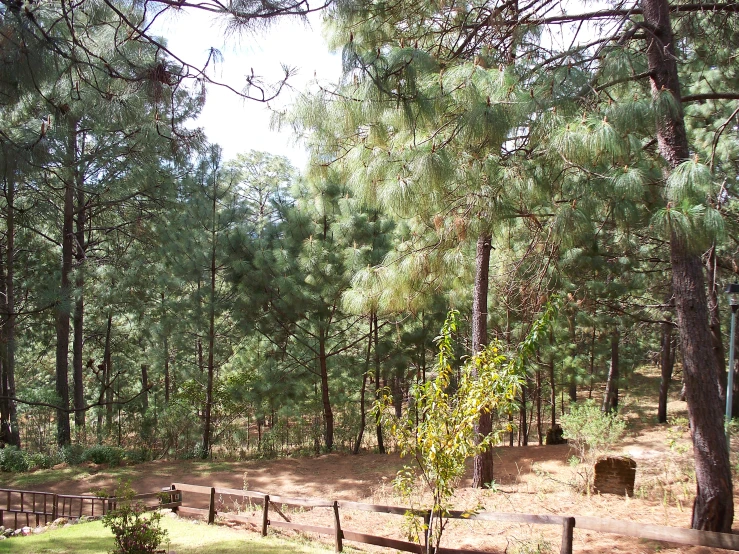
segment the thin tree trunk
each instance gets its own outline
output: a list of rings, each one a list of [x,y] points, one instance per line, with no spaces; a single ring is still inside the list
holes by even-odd
[[[553,349],[554,343],[554,334],[553,329],[550,330],[549,338],[551,350],[548,367],[549,371],[550,392],[551,412],[550,428],[554,429],[556,425],[556,393],[555,372],[554,353]]]
[[[0,402],[2,406],[1,439],[9,444],[21,447],[17,416],[17,411],[15,397],[16,392],[15,377],[15,342],[16,324],[15,301],[15,200],[15,171],[14,154],[6,151],[5,184],[5,193],[7,206],[6,225],[6,236],[5,267],[3,273],[3,284],[4,298],[2,302],[3,319],[2,324],[2,340],[3,344],[2,369],[0,373],[0,389],[5,398]]]
[[[537,363],[537,367],[535,375],[536,383],[535,381],[536,393],[536,412],[537,424],[538,444],[543,446],[543,436],[544,438],[542,420],[542,372],[539,363]]]
[[[726,393],[727,377],[725,361],[726,357],[721,330],[721,315],[719,311],[718,288],[716,267],[717,263],[716,249],[715,244],[709,250],[705,262],[707,273],[707,299],[709,314],[709,327],[711,334],[711,342],[715,355],[717,376],[719,387],[719,395],[722,405],[726,406]]]
[[[673,229],[671,233],[670,253],[676,309],[681,346],[689,414],[692,429],[697,487],[697,495],[693,507],[692,528],[697,529],[730,533],[734,515],[733,492],[728,449],[724,432],[716,371],[717,363],[712,343],[702,266],[700,256],[692,249],[685,236]],[[652,93],[655,98],[664,93],[672,93],[677,107],[676,112],[660,114],[657,119],[657,137],[660,153],[673,170],[690,156],[682,110],[675,41],[671,26],[669,1],[665,0],[642,0],[644,23],[649,28],[647,57]]]
[[[321,388],[324,422],[324,441],[326,449],[329,452],[333,450],[334,436],[334,418],[332,408],[330,402],[327,363],[327,358],[325,346],[325,331],[321,328],[319,331],[319,366],[321,382]]]
[[[170,373],[170,357],[168,340],[168,336],[166,333],[163,339],[164,359],[164,372],[165,404],[168,404],[170,400],[171,380]]]
[[[526,383],[522,384],[521,391],[520,420],[520,438],[519,445],[528,446],[528,435],[527,408],[526,404],[528,387],[527,385],[528,379],[526,379]]]
[[[674,365],[673,341],[672,332],[673,326],[670,315],[667,316],[668,321],[662,324],[661,350],[660,361],[661,375],[658,404],[658,423],[667,423],[667,407],[669,386],[671,382]]]
[[[73,394],[75,410],[75,422],[76,432],[80,431],[85,427],[84,394],[83,352],[84,330],[84,279],[83,266],[86,254],[85,228],[86,218],[84,186],[84,176],[78,170],[75,186],[76,186],[77,206],[75,245],[76,273],[76,295],[73,322]]]
[[[215,345],[215,317],[216,283],[217,267],[216,263],[217,243],[217,202],[216,179],[214,178],[212,206],[211,250],[210,271],[209,312],[208,349],[207,378],[206,397],[204,411],[204,423],[202,449],[202,456],[207,457],[211,448],[211,436],[213,392],[215,365],[214,359]]]
[[[64,189],[62,233],[62,254],[61,277],[59,296],[55,308],[56,350],[55,372],[56,376],[56,390],[58,407],[56,411],[57,427],[57,441],[59,446],[65,446],[71,444],[71,437],[69,411],[69,384],[68,380],[69,366],[70,318],[70,309],[72,298],[71,276],[73,263],[74,225],[74,195],[78,169],[77,164],[77,120],[70,120],[67,144],[67,154],[68,174],[64,181]]]
[[[612,333],[611,338],[611,355],[610,366],[606,386],[602,408],[602,412],[609,413],[617,409],[618,404],[619,372],[619,342],[620,336],[619,332],[616,328]]]
[[[594,386],[594,379],[595,357],[595,347],[596,331],[595,326],[593,326],[591,339],[590,352],[589,375],[589,381],[588,398],[591,399]]]
[[[472,352],[473,356],[483,350],[488,345],[487,329],[488,307],[489,271],[491,244],[491,234],[483,234],[478,237],[475,261],[476,262],[472,312]],[[480,488],[494,480],[493,474],[494,462],[492,448],[488,448],[483,452],[474,455],[472,486],[476,488]],[[481,441],[492,432],[492,415],[486,411],[480,411],[475,431],[477,443]]]
[[[372,334],[373,320],[370,316],[370,326],[368,336],[368,340],[366,356],[361,388],[360,391],[360,422],[358,434],[352,453],[356,456],[360,450],[366,423],[365,399],[367,379],[369,371],[371,351],[372,341]]]
[[[104,358],[103,362],[104,368],[103,384],[105,388],[106,416],[106,426],[108,434],[112,431],[113,415],[113,391],[112,360],[111,340],[112,330],[112,313],[109,313],[107,321],[106,334],[104,350]]]
[[[376,312],[372,312],[372,316],[374,323],[374,352],[375,374],[375,396],[378,401],[380,397],[381,381],[381,374],[380,357],[378,348],[379,342],[378,320]],[[382,426],[380,420],[378,419],[376,427],[377,444],[379,453],[384,454],[386,453],[383,437]]]
[[[149,389],[148,373],[148,369],[149,369],[147,364],[141,364],[141,382],[142,392],[141,396],[142,402],[142,414],[145,414],[148,409],[149,405],[149,397],[148,393]]]

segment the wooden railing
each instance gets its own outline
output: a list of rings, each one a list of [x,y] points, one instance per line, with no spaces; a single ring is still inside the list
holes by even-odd
[[[0,525],[10,526],[12,520],[14,528],[18,528],[19,524],[28,526],[46,524],[59,518],[74,519],[85,517],[94,518],[105,514],[116,507],[120,499],[113,497],[104,497],[88,495],[65,495],[48,492],[7,489],[0,489]],[[154,508],[177,508],[181,503],[181,493],[168,488],[161,492],[148,493],[136,495],[132,499]]]
[[[431,513],[426,510],[413,510],[403,507],[366,504],[355,502],[314,498],[297,498],[236,489],[200,486],[181,483],[173,483],[170,490],[209,496],[208,509],[200,509],[181,505],[175,510],[182,515],[204,517],[210,523],[214,523],[216,515],[232,521],[255,524],[266,537],[269,526],[333,536],[336,552],[342,552],[344,540],[380,546],[406,552],[419,553],[424,552],[424,545],[396,539],[351,531],[342,528],[340,518],[341,510],[354,511],[365,511],[398,515],[412,514],[423,519],[427,524]],[[475,513],[452,511],[447,514],[450,519],[457,519],[562,526],[561,554],[573,554],[573,532],[575,528],[665,542],[726,549],[739,552],[739,535],[703,531],[584,516],[538,515],[532,514],[488,512]],[[292,522],[279,508],[284,505],[299,507],[320,507],[333,509],[334,527],[310,525]],[[261,505],[261,517],[250,517],[235,513],[217,510],[216,496],[240,497]],[[445,548],[439,548],[437,554],[479,554],[479,551]],[[283,521],[270,519],[270,509],[281,517]]]

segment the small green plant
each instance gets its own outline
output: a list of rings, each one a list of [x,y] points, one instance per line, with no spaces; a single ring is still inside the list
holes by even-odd
[[[576,450],[581,461],[588,461],[605,454],[612,449],[617,442],[621,439],[625,431],[625,421],[615,414],[604,413],[593,401],[589,400],[581,404],[572,406],[569,413],[561,416],[561,423],[565,437]]]
[[[561,424],[565,437],[578,454],[570,458],[569,462],[571,466],[576,467],[581,464],[577,476],[582,480],[575,483],[576,488],[580,488],[585,492],[590,492],[593,478],[593,467],[598,458],[610,452],[624,434],[626,425],[624,420],[612,413],[604,413],[593,401],[589,400],[581,404],[576,404],[571,407],[570,412],[561,417]]]
[[[406,521],[408,534],[420,541],[426,535],[426,552],[431,553],[438,547],[447,520],[448,502],[454,491],[456,483],[464,473],[466,459],[487,448],[496,437],[495,433],[476,442],[475,424],[482,410],[490,412],[510,409],[522,381],[514,372],[513,364],[500,353],[497,345],[493,344],[469,360],[460,370],[456,390],[450,386],[455,372],[452,363],[454,359],[452,335],[456,332],[456,312],[452,311],[448,315],[440,336],[436,340],[439,350],[435,378],[418,385],[412,390],[414,411],[401,418],[390,416],[392,404],[391,392],[387,391],[375,406],[376,413],[391,423],[391,431],[403,455],[413,456],[416,467],[408,466],[399,471],[393,483],[395,488],[404,498],[413,503],[416,496],[416,485],[420,481],[432,495],[430,515],[422,525],[411,511]]]
[[[429,513],[422,525],[418,520],[418,511],[411,510],[407,515],[407,533],[420,542],[423,536],[427,554],[437,550],[448,518],[449,503],[458,481],[466,471],[466,459],[489,448],[504,430],[499,430],[483,437],[477,434],[475,426],[482,412],[507,414],[516,407],[516,397],[523,380],[525,358],[535,351],[537,338],[545,334],[541,331],[549,324],[555,312],[555,303],[550,303],[519,348],[517,355],[510,358],[502,354],[500,345],[495,341],[467,360],[458,371],[453,367],[454,347],[452,338],[457,328],[456,311],[450,311],[437,340],[438,354],[434,378],[415,386],[411,391],[413,408],[400,418],[393,417],[391,392],[386,389],[374,407],[375,413],[380,420],[390,424],[391,435],[396,441],[402,455],[414,457],[415,466],[407,466],[397,474],[393,484],[398,492],[413,505],[418,496],[416,486],[420,482],[432,497]],[[456,374],[456,383],[451,384]]]
[[[111,554],[150,554],[155,552],[157,548],[167,537],[167,532],[161,528],[162,513],[155,511],[148,511],[142,503],[134,501],[134,492],[128,482],[119,485],[116,495],[117,499],[117,507],[106,514],[103,518],[103,525],[110,528],[113,533],[116,547]]]

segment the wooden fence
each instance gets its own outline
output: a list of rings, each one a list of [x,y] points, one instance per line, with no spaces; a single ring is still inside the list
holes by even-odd
[[[342,510],[404,515],[410,512],[428,522],[431,512],[424,510],[413,510],[403,507],[366,504],[355,502],[314,498],[295,498],[244,490],[173,483],[170,490],[209,496],[208,509],[201,509],[181,505],[174,509],[182,515],[207,518],[208,523],[214,523],[216,514],[228,520],[256,525],[265,537],[270,526],[333,536],[336,552],[342,552],[344,540],[386,547],[405,552],[422,553],[425,546],[406,541],[357,532],[342,528],[340,515]],[[687,545],[702,546],[739,551],[739,535],[703,531],[584,516],[537,515],[533,514],[487,512],[475,513],[452,511],[447,515],[453,519],[562,526],[561,554],[573,554],[573,532],[575,528],[657,541]],[[333,527],[310,525],[292,522],[279,508],[283,505],[312,508],[319,507],[333,509]],[[261,517],[255,518],[216,509],[216,496],[240,497],[260,505]],[[439,548],[437,554],[480,554],[480,551],[446,548]],[[270,520],[270,509],[283,520]]]
[[[88,517],[92,518],[104,515],[109,511],[117,506],[120,499],[113,497],[103,497],[87,495],[65,495],[48,492],[31,491],[8,489],[0,489],[0,525],[10,526],[12,520],[14,528],[18,528],[19,524],[28,526],[46,524],[59,518],[76,519],[83,517]],[[134,495],[133,500],[159,508],[177,508],[181,503],[181,493],[168,489],[161,492]],[[155,498],[157,503],[151,503]]]

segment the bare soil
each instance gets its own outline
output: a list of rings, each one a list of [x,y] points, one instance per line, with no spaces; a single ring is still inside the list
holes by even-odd
[[[585,495],[577,490],[579,468],[567,463],[573,453],[568,445],[505,447],[496,447],[495,484],[492,490],[471,489],[469,473],[461,483],[453,502],[455,508],[539,514],[584,515],[688,528],[695,489],[690,438],[685,423],[686,405],[675,398],[670,404],[668,412],[673,419],[671,425],[656,426],[656,407],[638,394],[640,387],[656,390],[654,374],[632,376],[632,390],[622,398],[623,412],[630,422],[628,435],[613,454],[630,456],[637,461],[635,496],[631,498],[613,495]],[[239,489],[246,488],[275,495],[352,500],[375,504],[408,505],[393,492],[392,481],[398,469],[408,462],[395,455],[334,453],[311,458],[292,458],[238,462],[156,461],[126,468],[124,473],[138,492],[152,492],[175,482]],[[487,522],[454,521],[449,525],[442,543],[451,547],[524,554],[540,552],[559,552],[561,528],[556,526],[510,525]],[[575,553],[656,553],[708,554],[727,551],[702,547],[688,547],[580,530],[575,528]],[[405,539],[403,516],[359,512],[342,512],[342,526],[350,530]],[[76,494],[115,489],[117,477],[102,467],[96,473],[85,478],[35,486],[37,490]],[[282,510],[292,521],[331,526],[333,516],[329,509],[291,510]],[[238,511],[245,515],[258,514],[260,508],[246,505],[234,498],[219,498],[219,511]],[[205,508],[208,498],[190,494],[185,500],[187,505]],[[375,547],[350,543],[359,550],[370,551]]]

